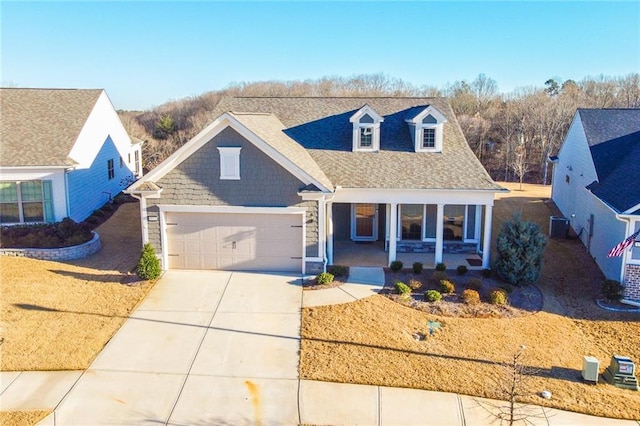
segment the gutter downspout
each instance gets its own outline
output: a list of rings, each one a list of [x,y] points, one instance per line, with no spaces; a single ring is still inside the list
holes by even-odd
[[[148,219],[146,213],[147,205],[145,197],[140,194],[130,193],[128,194],[140,201],[139,205],[141,221],[142,241],[143,245],[149,243],[148,230]]]
[[[335,189],[334,192],[329,196],[326,195],[322,197],[323,205],[323,209],[325,209],[324,220],[325,224],[324,225],[324,233],[323,256],[323,272],[327,272],[328,255],[327,254],[327,240],[328,220],[328,216],[326,213],[326,203],[332,201],[335,197]]]

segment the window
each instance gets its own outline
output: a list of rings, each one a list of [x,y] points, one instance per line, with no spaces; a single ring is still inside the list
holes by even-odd
[[[113,159],[109,159],[107,162],[108,175],[108,179],[111,180],[115,177],[114,165],[114,161]]]
[[[51,181],[26,181],[22,182],[0,182],[0,223],[6,224],[15,223],[27,223],[50,222],[54,220],[53,213],[53,206],[51,185]]]
[[[415,145],[415,152],[442,152],[444,125],[447,121],[446,117],[442,114],[433,106],[427,106],[416,115],[404,121],[408,123]]]
[[[374,110],[369,105],[365,105],[348,119],[353,125],[353,140],[352,151],[379,151],[380,147],[380,125],[385,119]]]
[[[119,157],[120,162],[119,165],[120,163],[120,167],[121,169],[124,165],[124,160],[122,156]]]
[[[371,148],[373,144],[373,127],[361,127],[360,130],[360,134],[359,147],[362,148]]]
[[[136,176],[140,176],[141,172],[140,161],[140,151],[136,150],[135,153],[135,172]]]
[[[423,128],[422,133],[422,147],[425,148],[435,148],[436,136],[436,129],[434,128]]]
[[[220,155],[220,180],[240,180],[240,147],[218,147]]]

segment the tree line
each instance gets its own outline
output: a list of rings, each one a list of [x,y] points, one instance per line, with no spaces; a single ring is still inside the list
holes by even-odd
[[[577,108],[640,108],[640,73],[615,77],[607,76],[587,77],[579,81],[551,78],[540,85],[520,88],[508,93],[499,93],[497,81],[481,73],[472,81],[457,81],[442,88],[431,86],[416,86],[403,80],[380,74],[371,74],[348,77],[330,77],[301,81],[270,81],[246,83],[233,83],[224,89],[169,102],[146,111],[119,111],[119,115],[131,136],[145,141],[143,148],[143,163],[146,171],[154,167],[195,135],[214,118],[210,115],[223,96],[443,96],[448,98],[471,148],[493,178],[504,181],[522,181],[547,184],[551,182],[547,158],[557,153]]]

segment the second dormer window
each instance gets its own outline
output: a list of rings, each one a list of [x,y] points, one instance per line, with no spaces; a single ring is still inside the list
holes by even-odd
[[[435,148],[436,144],[436,128],[434,127],[432,128],[423,128],[422,131],[422,148]]]
[[[366,149],[371,149],[373,145],[373,126],[369,126],[360,128],[360,133],[359,148]]]

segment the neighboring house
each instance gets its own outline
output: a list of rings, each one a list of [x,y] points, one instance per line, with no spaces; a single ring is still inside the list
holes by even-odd
[[[133,182],[141,173],[141,143],[133,144],[104,90],[1,88],[0,93],[0,224],[5,225],[31,223],[54,222],[68,217],[78,222],[82,221]]]
[[[507,191],[494,183],[468,146],[450,106],[441,98],[299,98],[223,98],[214,112],[215,121],[126,191],[141,199],[143,240],[153,245],[165,268],[319,271],[327,264],[332,264],[338,241],[376,242],[382,252],[386,249],[388,262],[395,260],[398,252],[425,252],[438,263],[449,250],[482,253],[483,266],[489,267],[492,209],[495,192]]]
[[[552,158],[555,164],[554,169],[552,197],[557,206],[569,220],[572,227],[607,278],[621,281],[625,286],[625,299],[640,305],[640,243],[636,243],[620,257],[607,258],[608,252],[617,244],[640,228],[640,109],[578,109],[557,157]]]

